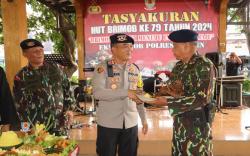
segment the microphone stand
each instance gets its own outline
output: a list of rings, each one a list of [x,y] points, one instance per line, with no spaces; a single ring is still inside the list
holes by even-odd
[[[224,64],[221,62],[218,66],[218,70],[220,66],[221,68],[221,77],[220,81],[218,78],[220,77],[218,77],[219,75],[217,71],[216,72],[216,77],[217,75],[216,82],[216,92],[218,92],[217,85],[218,87],[218,82],[220,86],[219,90],[218,99],[216,100],[217,102],[217,107],[216,111],[221,113],[224,114],[229,114],[227,113],[226,113],[221,110],[221,106],[223,103],[223,76],[222,72],[224,67]],[[216,97],[217,99],[217,94]]]

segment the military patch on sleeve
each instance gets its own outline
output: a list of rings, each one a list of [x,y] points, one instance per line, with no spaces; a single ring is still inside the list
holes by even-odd
[[[104,68],[102,66],[97,68],[97,72],[100,73],[104,72]]]

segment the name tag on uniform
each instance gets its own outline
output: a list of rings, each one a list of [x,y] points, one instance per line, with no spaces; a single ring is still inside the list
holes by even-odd
[[[113,73],[114,76],[120,76],[120,73]]]
[[[137,73],[133,73],[129,72],[128,75],[137,76],[139,75]]]

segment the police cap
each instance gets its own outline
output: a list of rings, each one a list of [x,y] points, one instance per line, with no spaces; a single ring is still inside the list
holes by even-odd
[[[35,47],[42,47],[43,49],[43,46],[41,42],[37,40],[33,39],[27,39],[23,40],[20,44],[20,46],[22,49],[23,50]]]
[[[111,46],[112,44],[121,43],[130,43],[134,44],[134,39],[131,37],[125,34],[119,33],[117,34],[111,35],[110,38]]]
[[[180,29],[182,30],[175,31],[169,34],[168,38],[173,42],[182,43],[187,42],[191,42],[196,41],[198,40],[197,36],[198,38],[198,33],[192,30],[186,29]]]

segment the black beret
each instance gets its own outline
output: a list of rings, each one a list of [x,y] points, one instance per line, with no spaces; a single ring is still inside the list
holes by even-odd
[[[117,34],[111,35],[110,38],[111,44],[122,43],[130,43],[134,44],[134,39],[131,37],[125,34],[119,33]]]
[[[175,42],[179,43],[190,42],[196,41],[198,40],[197,36],[198,38],[198,33],[194,31],[187,29],[183,29],[181,30],[175,31],[169,34],[168,38],[172,41]]]
[[[43,46],[41,42],[37,40],[33,39],[27,39],[23,40],[20,44],[20,48],[21,46],[22,50],[28,49],[34,47],[42,47],[43,49]]]

